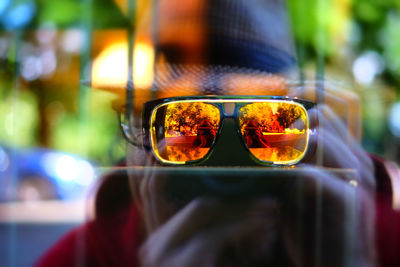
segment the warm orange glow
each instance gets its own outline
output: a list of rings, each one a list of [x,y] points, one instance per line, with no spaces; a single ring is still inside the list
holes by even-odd
[[[241,107],[238,114],[239,126],[244,140],[251,153],[259,160],[279,164],[293,164],[301,160],[306,151],[308,140],[308,117],[305,108],[298,103],[270,100],[262,102],[255,102]],[[194,101],[183,101],[161,105],[152,116],[152,138],[154,151],[161,160],[177,164],[202,159],[209,151],[216,138],[220,121],[220,111],[214,104]]]
[[[128,47],[126,42],[118,42],[120,43],[115,43],[105,48],[93,62],[92,73],[92,86],[99,88],[125,88],[128,80]],[[150,87],[152,83],[153,77],[154,53],[154,49],[149,43],[143,42],[135,43],[133,59],[133,79],[135,87],[141,89]]]
[[[109,46],[104,49],[94,61],[92,69],[92,86],[99,88],[108,87],[121,88],[125,88],[127,83],[128,75],[128,67],[127,44],[125,43],[117,43]]]
[[[295,128],[295,129],[286,128],[285,130],[285,134],[291,134],[289,133],[296,134],[303,134],[305,133],[305,129],[304,129],[300,131],[300,130]]]
[[[306,112],[302,107],[296,104],[281,102],[261,102],[257,103],[249,104],[240,109],[239,121],[242,133],[244,133],[244,129],[250,120],[260,127],[260,129],[263,134],[270,133],[303,133],[306,126]]]
[[[172,132],[179,132],[183,135],[188,136],[188,135],[197,136],[198,129],[200,124],[204,121],[209,122],[211,127],[215,130],[218,126],[220,118],[220,114],[219,109],[211,104],[204,103],[198,102],[189,102],[187,103],[179,103],[169,104],[167,107],[165,121],[166,135]]]
[[[279,148],[274,147],[269,149],[261,148],[250,148],[251,153],[257,158],[260,159],[267,159],[266,161],[274,162],[277,163],[281,163],[289,161],[293,161],[293,159],[298,159],[303,155],[303,151],[298,150],[292,147],[289,147]]]
[[[246,105],[239,110],[239,122],[242,134],[248,148],[255,157],[263,161],[273,162],[279,164],[293,163],[301,159],[305,152],[307,145],[307,138],[306,130],[308,126],[306,111],[299,105],[293,103],[277,102],[261,102]]]
[[[271,95],[280,96],[287,95],[289,90],[289,86],[286,79],[283,76],[270,74],[250,74],[233,73],[225,75],[222,79],[222,84],[224,84],[226,88],[226,93],[233,95]]]
[[[166,149],[166,153],[164,154],[168,155],[168,161],[183,162],[197,160],[203,158],[209,152],[210,148],[189,148],[174,146],[167,146]]]
[[[199,102],[182,102],[178,103],[171,103],[158,109],[155,116],[157,120],[152,124],[156,126],[152,136],[155,143],[156,153],[164,160],[179,162],[183,162],[197,160],[203,158],[208,152],[216,136],[220,119],[220,113],[218,108],[210,104]],[[162,133],[157,135],[157,129],[162,129]]]
[[[154,63],[154,50],[151,44],[143,42],[139,42],[135,45],[134,52],[134,69],[133,76],[134,84],[136,88],[149,88],[153,81],[154,69],[153,71]]]
[[[204,74],[200,69],[199,72],[191,72],[183,74],[178,77],[174,78],[172,82],[168,82],[164,84],[162,82],[160,85],[160,89],[157,93],[157,97],[162,98],[181,96],[186,96],[202,94],[201,79],[204,79]],[[171,75],[170,70],[166,68],[167,64],[161,64],[157,66],[157,75],[160,79],[170,79]]]

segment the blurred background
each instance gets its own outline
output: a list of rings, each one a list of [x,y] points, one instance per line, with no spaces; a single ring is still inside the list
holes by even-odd
[[[96,182],[105,168],[118,164],[125,156],[125,142],[120,132],[116,114],[111,103],[125,94],[124,89],[130,76],[134,79],[137,90],[137,109],[149,97],[153,71],[154,52],[149,37],[133,38],[134,34],[143,24],[137,23],[150,14],[146,12],[154,3],[149,0],[60,0],[56,1],[36,0],[0,0],[0,253],[0,266],[14,266],[29,265],[66,231],[90,217],[90,207]],[[396,0],[289,0],[287,3],[295,39],[299,63],[304,79],[315,79],[317,70],[323,66],[324,78],[334,85],[356,93],[362,102],[362,143],[366,150],[400,164],[400,2]],[[129,58],[134,66],[133,73],[128,73]]]

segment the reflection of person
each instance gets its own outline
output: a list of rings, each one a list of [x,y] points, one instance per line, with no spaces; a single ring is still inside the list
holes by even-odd
[[[309,111],[311,119],[318,117],[319,123],[312,119],[310,127],[314,129],[318,126],[319,138],[310,139],[310,144],[323,146],[322,153],[313,155],[301,169],[305,171],[296,177],[297,184],[287,188],[286,197],[280,200],[271,195],[255,196],[249,199],[226,199],[205,197],[196,197],[186,203],[179,203],[169,194],[167,182],[155,169],[142,176],[135,174],[135,168],[128,169],[129,179],[123,173],[113,174],[103,182],[97,194],[95,219],[70,233],[51,249],[39,262],[40,266],[259,266],[374,266],[379,263],[385,264],[400,260],[397,252],[400,248],[399,242],[388,248],[381,244],[383,238],[390,238],[386,231],[390,229],[382,218],[375,222],[374,193],[379,197],[377,213],[400,220],[398,215],[390,210],[386,193],[390,193],[390,176],[383,162],[367,154],[355,140],[350,140],[346,127],[330,107],[322,105]],[[204,94],[238,93],[251,94],[250,89],[263,88],[263,94],[282,93],[281,86],[265,86],[276,83],[278,77],[294,64],[290,49],[291,45],[286,35],[285,13],[281,1],[217,0],[213,1],[159,0],[158,49],[172,68],[160,68],[158,75],[164,75],[156,82],[159,95],[172,94],[178,95],[201,87]],[[138,147],[128,146],[127,166],[152,166],[156,164],[153,158]],[[358,180],[351,183],[340,175],[349,170]],[[161,73],[172,69],[175,73]],[[328,100],[332,96],[326,92],[325,96]],[[376,234],[373,227],[376,223],[378,227]],[[232,144],[229,154],[237,144]],[[292,94],[285,90],[282,94]]]
[[[246,143],[249,148],[263,148],[270,147],[266,142],[263,137],[262,133],[259,126],[256,121],[252,120],[249,120],[244,127],[244,136]]]
[[[272,132],[276,132],[278,133],[283,132],[283,127],[278,120],[278,114],[274,113],[276,114],[272,114],[272,120],[270,128],[271,133]]]
[[[202,120],[199,124],[199,125],[196,138],[193,142],[192,144],[194,147],[203,148],[207,148],[211,147],[216,135],[216,133],[213,127],[209,121],[207,120]]]

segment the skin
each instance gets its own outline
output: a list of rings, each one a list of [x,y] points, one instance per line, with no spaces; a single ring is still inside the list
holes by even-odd
[[[319,117],[309,123],[311,128],[318,128],[318,138],[311,139],[312,145],[323,146],[323,154],[316,154],[307,161],[297,166],[300,171],[297,180],[288,188],[285,197],[280,199],[267,195],[243,201],[228,201],[217,198],[198,197],[179,208],[164,197],[165,180],[150,170],[145,176],[138,176],[131,172],[132,191],[143,215],[143,223],[146,227],[147,237],[140,250],[139,257],[142,266],[375,266],[373,225],[374,221],[374,196],[375,182],[373,165],[368,155],[351,135],[340,117],[328,105],[319,105],[308,112],[311,118]],[[128,149],[128,165],[133,166],[157,166],[156,161],[131,145]],[[327,92],[325,96],[332,104],[337,97]],[[349,176],[358,183],[349,183]]]
[[[294,266],[373,266],[375,262],[373,239],[374,206],[373,202],[375,185],[373,166],[369,157],[358,143],[360,128],[357,98],[346,91],[327,89],[324,93],[325,103],[309,111],[312,119],[310,128],[318,128],[318,135],[310,140],[310,146],[317,146],[317,153],[296,168],[288,171],[298,174],[294,182],[287,186],[284,196],[279,198],[266,194],[262,196],[231,201],[218,197],[198,197],[188,202],[178,205],[165,196],[166,180],[153,168],[147,168],[144,175],[133,166],[159,166],[155,159],[134,146],[128,145],[128,163],[132,193],[141,213],[147,237],[140,250],[139,257],[142,266]],[[284,77],[277,75],[230,73],[217,77],[208,76],[209,70],[196,66],[204,61],[208,40],[207,29],[203,14],[207,10],[205,1],[159,1],[158,12],[159,31],[157,41],[160,47],[175,48],[174,53],[179,52],[179,60],[184,64],[195,64],[195,69],[179,71],[179,75],[170,75],[167,68],[158,67],[159,78],[156,98],[201,94],[205,82],[217,86],[221,94],[246,95],[280,95],[301,96],[312,101],[316,100],[315,87],[302,89],[301,93],[289,90]],[[288,41],[275,38],[277,34],[272,34],[280,47]],[[160,53],[161,63],[168,59],[166,55]],[[348,182],[350,178],[357,181],[357,186]],[[266,13],[265,18],[275,18],[272,14]],[[284,182],[289,177],[281,177]]]

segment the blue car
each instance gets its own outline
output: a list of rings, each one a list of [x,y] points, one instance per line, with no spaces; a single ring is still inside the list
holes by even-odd
[[[64,200],[73,199],[84,197],[89,187],[95,180],[95,172],[93,164],[87,160],[72,154],[42,148],[20,149],[12,148],[0,145],[0,201],[24,201],[39,200],[60,199]]]

